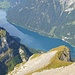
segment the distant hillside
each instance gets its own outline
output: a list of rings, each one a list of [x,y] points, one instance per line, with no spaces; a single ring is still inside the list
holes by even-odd
[[[27,28],[31,30],[35,31],[42,34],[42,35],[46,35],[50,37],[60,38],[64,40],[69,42],[70,43],[75,46],[75,0],[21,0],[21,1],[14,6],[15,7],[10,8],[8,12],[7,13],[7,17],[8,21],[16,25],[18,25],[22,27]]]
[[[7,1],[9,0],[0,0],[0,9],[7,10],[10,6],[10,2]]]
[[[25,46],[19,43],[10,36],[8,32],[4,29],[0,27],[0,75],[4,75],[9,71],[13,70],[16,65],[22,62],[26,62],[33,53],[30,52],[29,50],[30,49]]]
[[[32,55],[26,63],[22,63],[16,66],[14,70],[7,75],[38,75],[37,72],[41,72],[47,70],[49,70],[53,68],[58,68],[59,67],[71,65],[73,62],[70,61],[70,53],[69,48],[68,48],[65,46],[60,46],[56,48],[54,48],[51,50],[45,53],[42,53],[38,54],[40,53]],[[45,75],[47,75],[46,73]]]

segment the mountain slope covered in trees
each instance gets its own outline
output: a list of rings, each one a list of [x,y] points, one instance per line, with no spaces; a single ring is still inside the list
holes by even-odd
[[[14,24],[18,25],[22,27],[27,28],[31,30],[35,31],[42,34],[43,35],[50,36],[48,37],[60,38],[70,43],[70,44],[75,46],[75,33],[74,35],[75,31],[75,0],[20,0],[22,1],[18,1],[15,6],[10,8],[7,13],[7,17],[8,21]]]
[[[9,33],[4,29],[0,27],[0,75],[4,75],[10,71],[13,70],[16,65],[22,62],[26,62],[33,53],[30,51],[30,49],[16,41],[17,40],[13,39],[13,37],[9,35]]]

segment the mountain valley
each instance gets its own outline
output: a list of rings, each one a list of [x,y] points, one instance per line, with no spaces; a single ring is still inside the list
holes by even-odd
[[[36,1],[30,0],[24,0],[26,1],[21,0],[20,2],[15,5],[15,6],[10,8],[7,12],[7,18],[10,23],[20,26],[24,28],[28,28],[27,29],[35,31],[43,35],[55,38],[59,38],[69,43],[74,46],[75,46],[75,34],[74,36],[75,28],[75,13],[74,15],[75,11],[75,0],[45,0],[47,1],[43,0],[34,0]]]
[[[75,0],[0,0],[0,75],[75,75]]]

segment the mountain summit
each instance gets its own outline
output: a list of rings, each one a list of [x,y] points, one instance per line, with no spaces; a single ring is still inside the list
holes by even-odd
[[[40,72],[44,71],[49,70],[53,68],[59,68],[57,67],[67,66],[73,63],[71,62],[70,61],[70,56],[69,52],[71,52],[68,50],[70,49],[65,46],[60,46],[56,48],[54,48],[51,50],[45,53],[38,54],[40,53],[36,54],[33,54],[26,63],[22,64],[21,63],[19,67],[15,67],[15,69],[13,71],[8,74],[9,75],[38,75],[37,71],[38,72]],[[48,73],[43,74],[46,75],[48,74],[49,75]],[[50,73],[49,71],[50,75],[53,75]],[[38,74],[40,75],[41,73]]]

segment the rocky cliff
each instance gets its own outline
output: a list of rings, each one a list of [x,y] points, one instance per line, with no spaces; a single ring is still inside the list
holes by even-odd
[[[19,43],[9,35],[9,33],[4,29],[0,27],[0,75],[5,75],[5,73],[7,73],[9,71],[13,70],[16,65],[22,62],[26,62],[28,59],[32,54],[27,47]]]
[[[59,46],[61,47],[54,48],[51,50],[45,53],[38,54],[40,53],[32,55],[26,63],[20,64],[20,66],[16,67],[15,68],[13,71],[8,74],[9,75],[38,75],[39,74],[40,75],[41,73],[36,74],[38,73],[36,72],[40,72],[52,69],[53,68],[55,68],[67,66],[73,63],[70,61],[70,52],[69,48],[68,48],[65,46]],[[44,74],[46,75],[49,73],[45,74],[47,73]]]

